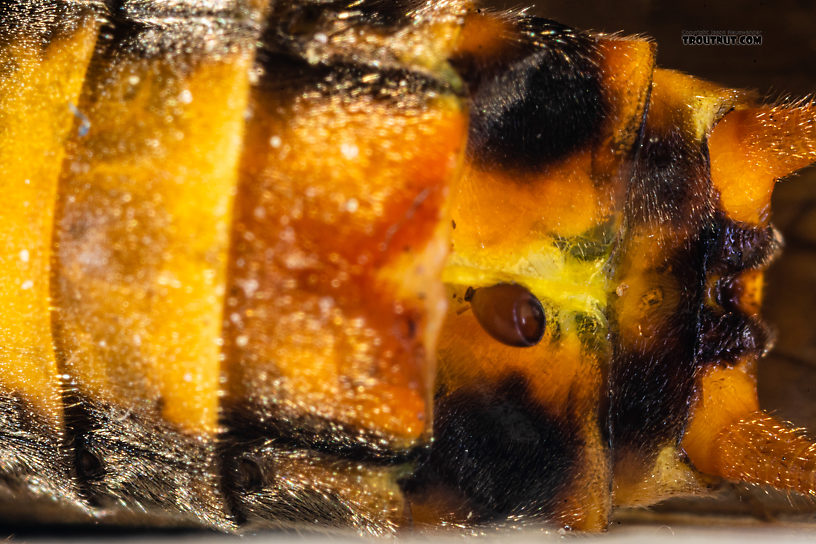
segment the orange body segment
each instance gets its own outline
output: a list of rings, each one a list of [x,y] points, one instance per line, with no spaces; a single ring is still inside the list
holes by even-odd
[[[227,530],[231,523],[220,495],[215,451],[219,422],[221,331],[230,227],[251,68],[256,50],[250,43],[227,47],[231,38],[254,32],[252,23],[223,14],[221,27],[203,27],[195,17],[169,19],[163,42],[150,29],[116,19],[95,50],[77,107],[76,131],[67,145],[56,197],[53,268],[50,285],[54,308],[52,324],[59,368],[65,383],[66,412],[81,492],[106,507],[106,515],[130,517],[192,519]]]
[[[187,74],[174,73],[174,65],[165,59],[121,62],[107,74],[94,74],[106,83],[87,89],[81,106],[91,123],[87,136],[77,138],[71,147],[61,181],[56,239],[59,245],[54,293],[59,346],[64,357],[63,368],[85,393],[96,400],[156,413],[178,428],[192,434],[213,435],[217,428],[217,398],[221,321],[232,198],[237,180],[236,167],[251,57],[247,52],[219,61],[202,63]],[[111,147],[110,138],[117,138],[118,146]]]
[[[3,195],[0,205],[0,272],[0,391],[19,395],[34,408],[46,414],[54,428],[62,427],[62,415],[56,377],[58,373],[52,345],[50,307],[50,267],[54,206],[65,141],[75,120],[71,108],[76,105],[94,45],[99,22],[91,15],[73,21],[75,29],[57,28],[53,42],[47,47],[41,46],[34,23],[28,36],[23,28],[18,41],[0,48],[0,66],[14,66],[13,77],[0,77],[0,191]],[[70,27],[70,20],[63,24]]]
[[[101,23],[94,10],[84,3],[55,1],[29,4],[28,18],[17,25],[0,10],[0,212],[0,509],[13,519],[69,521],[88,512],[78,501],[65,444],[67,435],[61,381],[53,343],[50,300],[53,221],[58,180],[66,143],[71,134],[82,85]]]
[[[226,371],[228,379],[227,405],[232,409],[242,406],[273,419],[320,429],[331,424],[348,425],[389,438],[397,448],[406,447],[427,431],[431,416],[430,397],[433,370],[431,353],[441,320],[442,285],[437,278],[448,249],[445,238],[450,225],[442,217],[448,193],[447,182],[459,171],[467,120],[451,95],[419,104],[364,96],[351,100],[328,96],[294,96],[261,88],[254,93],[255,116],[249,122],[233,238],[231,277],[226,312]]]

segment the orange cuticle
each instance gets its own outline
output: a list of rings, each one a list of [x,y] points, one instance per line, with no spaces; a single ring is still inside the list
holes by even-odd
[[[756,392],[756,381],[751,370],[752,362],[744,362],[734,367],[712,367],[699,378],[700,394],[692,410],[690,421],[682,441],[682,447],[695,467],[702,472],[729,480],[768,485],[778,488],[812,495],[816,493],[816,444],[799,429],[766,413],[759,409]]]

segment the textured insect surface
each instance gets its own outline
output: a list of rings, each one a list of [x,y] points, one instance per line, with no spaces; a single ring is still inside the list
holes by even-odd
[[[0,339],[0,513],[7,519],[52,522],[203,526],[229,532],[286,526],[352,530],[379,535],[414,529],[532,525],[595,531],[606,528],[613,508],[652,504],[673,496],[704,494],[718,480],[759,484],[804,496],[816,495],[816,446],[802,431],[760,410],[755,365],[770,347],[771,332],[760,316],[764,271],[783,245],[769,218],[773,184],[816,160],[816,106],[806,100],[765,105],[750,94],[655,66],[656,45],[644,38],[585,32],[523,13],[482,11],[467,1],[65,0],[0,0]]]

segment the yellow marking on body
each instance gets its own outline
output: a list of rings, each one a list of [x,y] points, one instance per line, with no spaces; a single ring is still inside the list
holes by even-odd
[[[503,283],[515,283],[525,286],[543,302],[554,306],[562,313],[587,313],[605,323],[604,310],[607,304],[609,281],[605,269],[607,261],[606,256],[595,260],[579,260],[555,246],[552,239],[545,239],[527,245],[524,252],[505,252],[497,250],[464,256],[457,253],[452,254],[441,276],[446,284],[477,288]]]
[[[58,344],[64,355],[64,372],[77,382],[81,393],[103,403],[126,407],[161,418],[190,435],[212,435],[217,431],[221,328],[229,235],[237,176],[236,166],[240,147],[252,56],[249,50],[239,50],[224,58],[207,59],[179,72],[180,58],[129,59],[110,64],[92,63],[92,70],[105,70],[104,76],[91,72],[80,108],[91,124],[87,135],[75,138],[70,147],[60,185],[57,237],[58,244],[55,297]]]
[[[0,226],[0,365],[0,386],[8,393],[18,394],[35,408],[48,414],[58,432],[62,411],[58,390],[57,367],[52,343],[50,305],[50,282],[51,238],[57,181],[64,153],[64,142],[75,119],[70,107],[77,102],[87,66],[94,47],[99,22],[89,15],[79,23],[74,33],[57,37],[43,50],[38,38],[32,43],[23,35],[0,51],[0,64],[15,68],[0,78]]]

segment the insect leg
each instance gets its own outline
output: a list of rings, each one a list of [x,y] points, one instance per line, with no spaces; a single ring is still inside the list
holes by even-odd
[[[731,274],[726,302],[732,311],[756,315],[761,301],[762,270],[779,245],[779,240],[761,233],[773,231],[768,227],[771,194],[776,181],[816,160],[816,108],[811,102],[785,105],[752,107],[734,110],[715,126],[709,142],[712,182],[720,194],[720,206],[738,229],[729,237],[736,245],[730,251],[725,248],[713,270],[726,264],[732,268],[739,261],[744,261]],[[816,443],[801,430],[760,410],[757,399],[754,360],[747,358],[733,366],[715,366],[706,370],[698,379],[699,391],[682,444],[691,461],[701,471],[729,479],[767,485],[812,495],[816,494]],[[738,241],[746,235],[739,233],[753,232],[747,245]]]
[[[803,101],[796,103],[739,109],[730,113],[715,126],[709,141],[712,183],[720,193],[721,204],[728,216],[734,220],[756,224],[767,224],[770,218],[771,195],[775,182],[816,161],[816,103]]]
[[[803,431],[760,410],[756,395],[756,380],[751,371],[751,365],[746,363],[732,368],[715,367],[700,377],[698,397],[681,445],[696,468],[706,473],[735,481],[769,485],[781,489],[816,495],[816,443]]]

